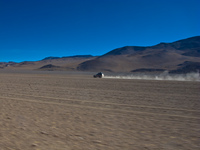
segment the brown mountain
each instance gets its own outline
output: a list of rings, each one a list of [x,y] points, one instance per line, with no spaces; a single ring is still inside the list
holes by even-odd
[[[197,37],[193,37],[186,39],[181,40],[171,43],[161,43],[157,45],[153,46],[144,47],[136,46],[127,46],[120,48],[115,49],[101,56],[91,60],[82,63],[78,65],[78,70],[91,71],[103,71],[124,72],[151,71],[174,70],[180,69],[184,66],[188,71],[195,71],[199,69],[195,62],[200,62],[200,36],[195,36]],[[197,68],[190,66],[194,63]],[[184,63],[186,62],[190,62],[192,63]],[[193,70],[188,68],[194,68]],[[189,65],[187,69],[187,64]]]
[[[59,70],[67,71],[76,70],[77,66],[81,63],[95,58],[97,57],[90,55],[75,55],[77,56],[61,57],[47,57],[40,61],[26,61],[18,63],[11,62],[7,63],[4,62],[0,63],[0,69],[10,70],[10,69],[14,70],[18,69],[17,70],[21,69],[22,70],[46,70],[50,71]]]
[[[137,46],[127,46],[120,48],[115,49],[101,56],[97,57],[89,55],[79,55],[67,57],[47,57],[40,61],[27,61],[19,63],[12,62],[6,63],[0,63],[0,69],[17,69],[40,70],[51,70],[49,71],[58,70],[63,70],[70,71],[68,70],[91,71],[96,71],[125,72],[162,72],[166,69],[172,73],[183,73],[192,72],[200,70],[200,36],[195,36],[197,37],[193,37],[177,41],[170,43],[162,43],[152,46],[145,47]]]

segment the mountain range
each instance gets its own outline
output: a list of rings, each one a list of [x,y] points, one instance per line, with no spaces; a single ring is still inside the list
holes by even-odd
[[[118,72],[127,72],[148,71],[171,70],[176,70],[189,65],[194,65],[197,67],[200,62],[200,36],[190,38],[181,40],[170,43],[161,43],[154,46],[143,47],[137,46],[127,46],[120,48],[115,49],[103,55],[92,60],[86,61],[78,65],[78,69],[81,70],[102,70]],[[190,71],[195,71],[194,69]]]
[[[197,36],[169,43],[160,43],[156,45],[144,47],[140,46],[127,46],[119,48],[112,50],[107,53],[100,56],[84,55],[80,55],[65,57],[47,57],[42,60],[38,61],[27,61],[18,63],[12,62],[7,63],[3,62],[0,63],[0,69],[21,69],[52,70],[67,70],[90,71],[127,72],[160,72],[166,70],[170,71],[172,73],[180,73],[195,72],[200,70],[200,36]]]

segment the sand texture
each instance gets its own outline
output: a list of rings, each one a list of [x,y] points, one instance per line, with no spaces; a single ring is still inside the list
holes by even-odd
[[[54,73],[50,72],[42,73],[33,72],[29,73],[0,73],[0,149],[3,150],[200,150],[200,82],[184,81],[164,81],[142,80],[110,79],[102,78],[103,79],[93,78],[91,74],[71,73]]]

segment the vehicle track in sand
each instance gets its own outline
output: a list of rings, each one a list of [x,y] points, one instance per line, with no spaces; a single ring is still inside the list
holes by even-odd
[[[150,92],[152,91],[134,91],[136,90],[130,91],[118,91],[103,89],[102,90],[94,89],[81,88],[77,87],[77,88],[65,86],[49,86],[39,85],[35,84],[30,86],[29,84],[19,84],[11,83],[7,83],[3,86],[5,87],[1,86],[2,90],[1,89],[2,93],[13,93],[14,90],[17,93],[25,94],[30,93],[29,95],[40,96],[45,96],[52,97],[56,95],[57,97],[65,99],[79,100],[83,101],[100,102],[114,103],[118,104],[131,105],[139,105],[143,106],[143,105],[151,107],[161,107],[166,106],[166,108],[172,108],[174,107],[174,103],[176,103],[176,109],[188,109],[190,105],[191,106],[191,110],[199,110],[200,105],[198,99],[198,94],[191,95],[188,91],[188,94],[182,93],[171,92],[166,94],[158,91],[155,93]],[[194,103],[190,103],[190,99],[192,99]],[[157,90],[156,88],[155,91]]]
[[[155,115],[160,115],[173,116],[180,117],[197,118],[195,119],[199,118],[200,114],[200,111],[196,110],[182,109],[175,108],[161,107],[150,106],[142,105],[135,105],[123,104],[115,103],[101,102],[95,101],[79,100],[63,98],[52,97],[44,96],[36,96],[23,94],[9,93],[0,93],[3,95],[7,94],[7,97],[3,96],[0,96],[0,98],[4,98],[8,99],[26,101],[31,102],[46,103],[58,105],[63,105],[77,107],[90,108],[104,110],[111,110],[121,112],[143,113]]]

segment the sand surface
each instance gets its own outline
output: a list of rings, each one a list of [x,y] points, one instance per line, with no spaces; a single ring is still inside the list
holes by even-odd
[[[30,73],[26,72],[10,73],[0,72],[0,149],[3,150],[200,150],[200,82],[184,81],[163,81],[141,80],[109,79],[98,79],[92,78],[92,74],[51,72],[40,73],[35,71]]]

